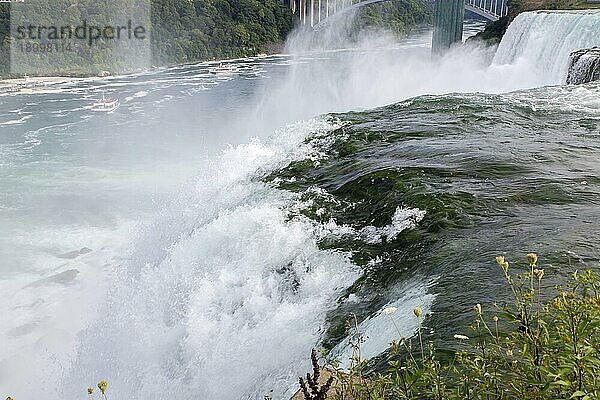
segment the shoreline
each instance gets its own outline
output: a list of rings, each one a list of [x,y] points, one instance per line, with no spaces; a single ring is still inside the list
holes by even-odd
[[[55,76],[39,76],[34,77],[14,78],[4,79],[0,79],[0,97],[2,96],[22,94],[28,94],[41,92],[55,86],[65,84],[70,84],[82,81],[90,81],[104,79],[101,77],[77,77]]]
[[[160,66],[155,66],[139,71],[107,75],[102,76],[98,75],[79,76],[59,75],[50,75],[27,77],[29,76],[14,78],[0,78],[0,96],[40,92],[51,86],[87,81],[92,81],[138,75],[148,74],[164,70],[189,66],[199,66],[204,65],[209,66],[217,64],[228,64],[243,61],[269,58],[270,57],[285,57],[290,55],[285,53],[261,53],[253,56],[224,59],[207,60],[195,62],[179,63]]]
[[[150,72],[159,70],[188,65],[197,65],[207,63],[229,62],[255,58],[262,58],[272,56],[285,56],[285,42],[279,43],[271,43],[267,45],[264,52],[254,54],[242,57],[232,58],[216,58],[205,60],[201,60],[179,63],[169,63],[160,65],[156,65],[135,71],[120,72],[114,74],[107,71],[101,71],[96,74],[84,74],[74,73],[70,74],[66,73],[62,74],[41,75],[29,76],[18,76],[14,77],[8,76],[0,76],[0,85],[4,82],[27,79],[32,80],[38,78],[56,78],[78,80],[76,79],[104,78],[118,76],[126,76]]]

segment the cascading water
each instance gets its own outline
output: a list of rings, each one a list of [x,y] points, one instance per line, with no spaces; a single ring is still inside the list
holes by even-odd
[[[318,120],[294,125],[280,131],[270,144],[255,143],[232,149],[202,175],[196,178],[183,203],[172,204],[174,215],[166,215],[149,229],[146,237],[139,241],[135,257],[124,265],[122,280],[113,290],[106,314],[82,338],[82,351],[68,380],[63,383],[66,398],[75,398],[80,391],[80,382],[87,382],[94,376],[106,376],[124,397],[154,399],[188,399],[198,397],[208,399],[261,398],[272,389],[281,394],[281,383],[293,378],[290,372],[296,370],[305,353],[317,340],[327,304],[335,301],[342,289],[350,285],[357,276],[356,269],[343,254],[319,250],[317,244],[319,226],[304,218],[288,219],[289,208],[295,204],[294,197],[253,180],[262,171],[296,158],[319,158],[318,150],[300,144],[307,131],[317,134],[329,131],[333,126]],[[179,214],[181,207],[190,209],[182,221]]]
[[[569,65],[569,56],[574,51],[600,45],[600,10],[586,10],[582,11],[543,11],[522,13],[514,20],[500,43],[493,61],[493,65],[519,65],[519,69],[526,69],[531,71],[533,76],[543,77],[543,84],[552,84],[561,83],[565,81]]]

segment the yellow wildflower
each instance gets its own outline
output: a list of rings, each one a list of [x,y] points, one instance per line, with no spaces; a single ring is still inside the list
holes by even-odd
[[[105,394],[105,392],[107,388],[108,382],[105,380],[101,380],[97,385],[100,390],[102,394]]]

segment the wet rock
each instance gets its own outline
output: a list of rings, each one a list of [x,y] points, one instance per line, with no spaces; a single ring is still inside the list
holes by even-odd
[[[34,282],[28,286],[30,287],[43,286],[50,284],[55,284],[68,285],[73,283],[79,273],[78,269],[70,269],[54,275],[48,277]]]
[[[593,81],[600,80],[600,48],[596,47],[595,48],[579,50],[571,53],[569,63],[569,68],[566,83],[578,85],[588,83]]]
[[[8,334],[15,337],[22,336],[26,335],[34,331],[37,326],[37,323],[33,322],[32,322],[17,327],[12,329],[8,332]]]
[[[81,255],[87,254],[91,252],[92,250],[86,247],[84,247],[79,250],[75,250],[70,252],[64,253],[57,256],[58,258],[67,259],[74,259]]]

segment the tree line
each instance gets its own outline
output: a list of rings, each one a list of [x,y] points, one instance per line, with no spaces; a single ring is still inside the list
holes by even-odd
[[[151,34],[150,45],[152,65],[157,66],[217,59],[227,59],[254,55],[279,48],[297,21],[283,0],[151,0]],[[357,31],[376,26],[385,28],[399,35],[404,35],[415,25],[430,22],[430,10],[419,0],[397,0],[388,3],[366,7],[360,11],[353,28]],[[69,0],[35,0],[35,10],[36,20],[63,21],[67,15],[76,20],[84,17],[95,22],[106,22],[106,15],[112,15],[115,6],[113,2],[99,3],[93,0],[81,0],[76,3]],[[76,51],[59,56],[59,69],[64,66],[64,74],[79,74],[77,66],[94,66],[98,71],[127,72],[123,64],[106,49],[91,51],[82,47]],[[16,40],[10,36],[10,3],[1,3],[0,8],[0,76],[7,76],[10,70],[10,49]],[[44,54],[33,54],[29,61],[43,68],[48,61]],[[132,7],[136,0],[123,0],[128,5]],[[83,68],[80,74],[87,74]]]

